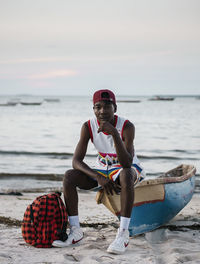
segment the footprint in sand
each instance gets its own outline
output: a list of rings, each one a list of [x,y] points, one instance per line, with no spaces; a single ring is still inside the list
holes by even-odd
[[[73,254],[64,254],[64,256],[63,254],[64,258],[70,262],[74,262],[72,263],[76,262],[80,262],[80,256],[78,257]]]

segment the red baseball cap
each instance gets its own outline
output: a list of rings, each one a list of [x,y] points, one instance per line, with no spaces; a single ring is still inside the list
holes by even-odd
[[[116,104],[116,100],[115,96],[113,92],[107,89],[102,89],[104,90],[99,90],[94,93],[93,98],[93,104],[94,104],[100,101],[109,101],[114,103],[115,104]]]

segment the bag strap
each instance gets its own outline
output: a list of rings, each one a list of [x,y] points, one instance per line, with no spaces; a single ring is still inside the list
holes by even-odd
[[[45,215],[45,220],[46,222],[46,218],[48,213],[48,199],[49,199],[47,194],[46,198],[46,202]]]
[[[65,221],[66,222],[67,221],[66,216],[63,211],[63,206],[61,204],[61,200],[60,195],[59,197],[56,193],[57,200],[59,207],[62,218],[62,227]]]
[[[59,194],[56,194],[56,196],[57,200],[61,215],[62,219],[61,234],[60,240],[61,239],[63,241],[65,241],[68,237],[67,232],[66,234],[67,224],[67,218],[65,213],[64,212],[65,209],[64,206],[61,205],[64,205],[61,199]]]
[[[34,222],[33,210],[32,205],[31,203],[30,206],[30,217],[32,222]]]

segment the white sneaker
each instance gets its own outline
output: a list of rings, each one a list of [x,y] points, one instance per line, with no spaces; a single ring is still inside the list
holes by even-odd
[[[60,240],[57,240],[53,241],[52,246],[55,247],[66,247],[77,243],[81,240],[83,239],[83,231],[81,230],[82,229],[75,226],[71,226],[73,227],[70,227],[70,232],[68,236],[68,239],[65,241],[64,242]]]
[[[128,230],[120,231],[119,228],[115,239],[110,245],[107,250],[108,253],[119,254],[120,254],[124,253],[129,243],[129,232]]]

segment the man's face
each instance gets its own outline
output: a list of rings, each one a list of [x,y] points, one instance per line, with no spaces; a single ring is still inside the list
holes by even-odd
[[[105,121],[109,122],[113,122],[114,116],[115,111],[116,113],[116,108],[112,102],[108,101],[100,101],[96,103],[95,103],[93,108],[94,110],[95,115],[97,118],[99,122],[105,122]]]

